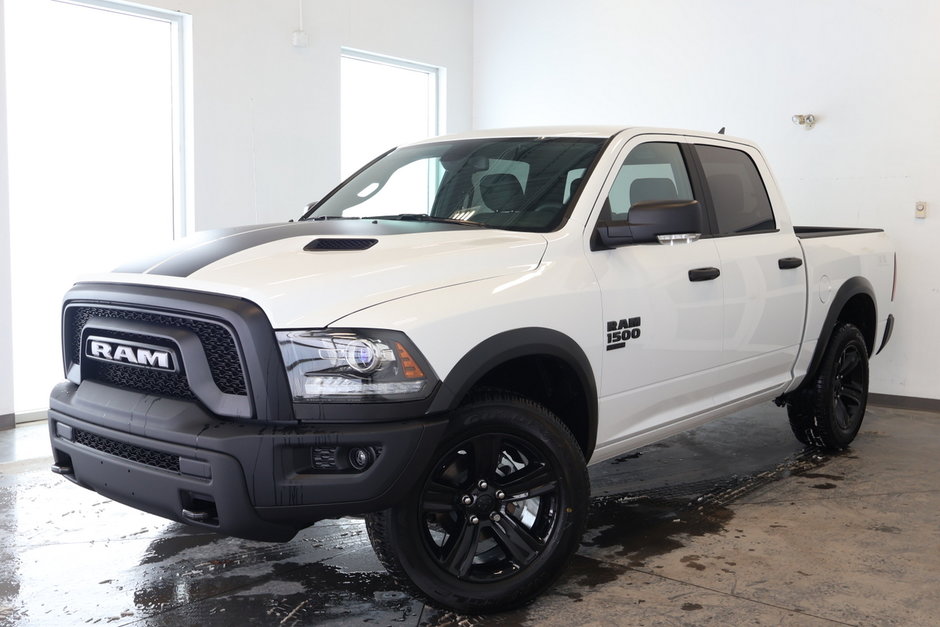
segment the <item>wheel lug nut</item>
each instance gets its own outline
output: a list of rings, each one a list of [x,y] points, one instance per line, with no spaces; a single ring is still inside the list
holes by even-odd
[[[479,523],[479,519],[476,515],[472,515],[469,519],[469,523],[472,525],[476,525]]]
[[[501,518],[500,514],[496,512],[491,512],[490,517],[491,521],[495,522],[499,522]]]
[[[500,500],[504,499],[506,495],[505,494],[502,490],[498,490],[495,495],[497,499],[501,499]]]
[[[488,485],[486,481],[481,479],[478,483],[478,485],[479,489],[483,490],[487,489]]]
[[[472,497],[468,495],[464,495],[461,500],[462,504],[467,506],[471,505],[473,501]]]

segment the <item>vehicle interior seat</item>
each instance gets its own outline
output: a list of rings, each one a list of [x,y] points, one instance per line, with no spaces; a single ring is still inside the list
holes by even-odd
[[[632,181],[630,188],[630,206],[639,202],[668,200],[674,200],[678,199],[678,195],[676,187],[673,181],[668,178],[642,178]]]
[[[517,177],[511,174],[490,174],[484,176],[480,179],[479,186],[481,197],[485,205],[494,212],[513,212],[521,210],[524,201],[524,194],[522,186]]]

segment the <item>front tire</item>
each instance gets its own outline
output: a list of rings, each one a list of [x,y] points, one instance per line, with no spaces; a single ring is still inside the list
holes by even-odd
[[[579,545],[586,518],[589,496],[589,484],[584,456],[569,430],[548,409],[511,394],[489,393],[456,410],[447,433],[413,494],[395,507],[366,517],[367,530],[376,554],[389,572],[399,583],[436,604],[461,612],[481,613],[506,610],[524,604],[546,589],[559,575]]]
[[[816,379],[808,383],[788,404],[788,414],[792,430],[799,441],[806,444],[834,450],[842,450],[852,442],[860,429],[867,405],[869,375],[867,346],[860,331],[853,324],[842,324],[834,331],[823,357]]]

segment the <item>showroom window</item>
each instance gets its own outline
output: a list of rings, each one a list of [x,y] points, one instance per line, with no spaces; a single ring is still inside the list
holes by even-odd
[[[442,68],[344,48],[341,59],[341,174],[344,179],[381,154],[392,148],[443,133],[444,127],[442,99],[444,72]],[[438,173],[430,172],[428,176],[435,177]]]
[[[188,122],[189,15],[104,0],[76,2],[38,2],[34,0],[5,0],[5,24],[8,115],[13,322],[14,408],[18,418],[46,409],[50,387],[63,379],[60,339],[61,301],[66,290],[83,275],[109,270],[185,234],[192,222],[189,184],[191,132]]]

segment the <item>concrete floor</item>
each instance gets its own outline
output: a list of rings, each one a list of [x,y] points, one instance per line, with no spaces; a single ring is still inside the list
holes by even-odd
[[[801,448],[789,432],[784,411],[767,404],[592,468],[594,504],[582,547],[557,586],[522,610],[486,618],[459,616],[429,607],[401,592],[376,562],[360,519],[324,520],[286,544],[255,543],[193,530],[119,505],[51,474],[45,425],[32,425],[0,433],[0,625],[510,625],[936,625],[940,611],[940,415],[871,407],[857,441],[848,452],[832,456]]]

